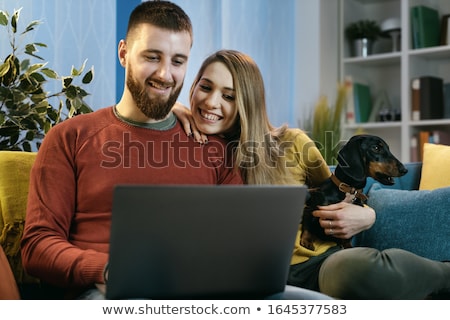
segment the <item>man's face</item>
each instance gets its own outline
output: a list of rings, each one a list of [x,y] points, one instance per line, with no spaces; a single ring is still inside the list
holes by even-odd
[[[182,88],[187,67],[187,63],[192,40],[188,32],[174,32],[163,29],[147,24],[142,24],[131,33],[128,38],[127,43],[121,43],[119,47],[119,54],[121,58],[121,62],[126,68],[126,90],[128,90],[136,105],[146,117],[157,120],[165,118],[178,98]]]

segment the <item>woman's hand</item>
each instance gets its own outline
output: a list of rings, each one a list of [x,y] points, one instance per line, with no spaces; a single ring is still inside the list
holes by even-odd
[[[180,102],[176,102],[172,109],[174,113],[180,121],[185,131],[188,136],[193,136],[195,140],[201,144],[209,142],[207,136],[199,131],[196,126],[190,110],[182,104]]]
[[[343,239],[348,239],[361,232],[370,228],[374,224],[376,217],[375,211],[371,208],[367,206],[362,207],[360,206],[343,201],[338,203],[325,206],[319,206],[317,210],[313,211],[313,215],[319,218],[320,224],[327,235],[332,235],[335,237]]]

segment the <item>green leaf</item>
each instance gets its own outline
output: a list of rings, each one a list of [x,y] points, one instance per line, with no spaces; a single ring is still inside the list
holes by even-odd
[[[80,71],[78,70],[73,66],[72,65],[71,72],[71,76],[78,76],[80,75]]]
[[[68,77],[63,77],[62,80],[63,84],[63,88],[65,89],[70,86],[73,80],[73,78],[71,77],[66,76]]]
[[[8,74],[8,72],[10,68],[10,64],[7,62],[6,62],[1,65],[0,66],[0,77],[3,77],[7,72]]]
[[[25,53],[30,54],[34,54],[32,53],[36,52],[36,47],[32,44],[27,44],[25,47]]]
[[[29,68],[30,62],[30,60],[28,59],[23,59],[20,65],[21,70],[25,71]]]
[[[30,75],[31,74],[40,69],[48,63],[40,63],[38,64],[34,64],[29,67],[27,71],[26,69],[26,74]]]
[[[37,72],[35,72],[30,75],[30,77],[31,77],[37,81],[39,83],[45,82],[46,81],[45,77],[41,74]]]
[[[17,31],[17,23],[19,19],[20,15],[20,11],[23,9],[21,8],[15,11],[14,11],[13,15],[11,19],[11,24],[13,32],[14,33],[18,32]]]
[[[31,152],[32,151],[31,146],[31,145],[28,141],[24,141],[22,144],[23,150],[27,152]]]
[[[92,67],[91,70],[88,71],[83,78],[82,81],[83,84],[87,84],[91,82],[94,76],[94,70]]]
[[[75,86],[71,85],[67,87],[65,91],[67,98],[71,99],[75,99],[77,96],[77,91]]]
[[[49,133],[47,132],[51,129],[52,125],[50,121],[46,121],[44,125],[44,133]]]
[[[35,20],[31,22],[22,33],[23,34],[24,34],[30,31],[34,30],[34,28],[35,26],[40,24],[42,22],[39,20]]]
[[[72,65],[71,74],[73,76],[80,76],[83,72],[84,71],[87,60],[87,58],[83,63],[79,70],[78,70],[73,66]]]
[[[34,43],[33,44],[40,47],[45,47],[46,49],[47,45],[43,43],[36,42]]]
[[[28,130],[25,137],[26,140],[31,141],[34,139],[35,135],[34,131],[30,130]]]
[[[52,79],[57,79],[58,77],[57,73],[51,69],[47,68],[44,68],[40,71],[48,77]]]
[[[8,23],[9,16],[7,12],[0,10],[0,25],[6,26]]]

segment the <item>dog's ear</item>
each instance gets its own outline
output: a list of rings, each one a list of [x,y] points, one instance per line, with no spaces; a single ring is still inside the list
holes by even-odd
[[[346,177],[350,177],[355,182],[365,182],[366,178],[364,153],[361,149],[361,143],[364,138],[363,136],[353,136],[341,149],[338,154],[338,162],[340,169],[344,173]]]

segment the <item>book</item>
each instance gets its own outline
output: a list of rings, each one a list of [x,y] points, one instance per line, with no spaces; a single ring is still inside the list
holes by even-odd
[[[419,160],[418,140],[418,139],[416,135],[415,135],[411,137],[410,144],[410,148],[411,152],[410,157],[410,162],[418,162]]]
[[[435,119],[442,119],[444,114],[444,107],[443,100],[444,96],[443,91],[443,79],[438,77],[432,76],[422,76],[411,80],[414,87],[412,94],[412,110],[417,109],[417,99],[419,102],[419,108],[418,106],[420,120]]]
[[[430,7],[421,5],[411,7],[411,23],[412,39],[413,49],[424,48],[428,47],[437,46],[440,44],[441,39],[440,35],[441,25],[438,11]]]
[[[353,82],[353,92],[355,120],[356,123],[364,123],[368,121],[372,108],[372,102],[370,88],[368,85],[356,82]]]
[[[446,14],[441,18],[441,22],[440,39],[440,45],[450,45],[450,14]]]
[[[416,78],[411,80],[411,120],[415,121],[419,121],[420,119],[420,78]]]
[[[345,82],[348,86],[348,96],[345,113],[345,120],[347,124],[354,124],[355,122],[355,116],[353,86],[353,81],[352,77],[348,76],[345,78]]]
[[[423,160],[423,156],[424,144],[430,142],[430,132],[425,130],[419,132],[418,145],[418,160],[421,161]]]
[[[450,117],[450,83],[445,83],[443,86],[443,103],[444,105],[443,118],[449,119]]]

